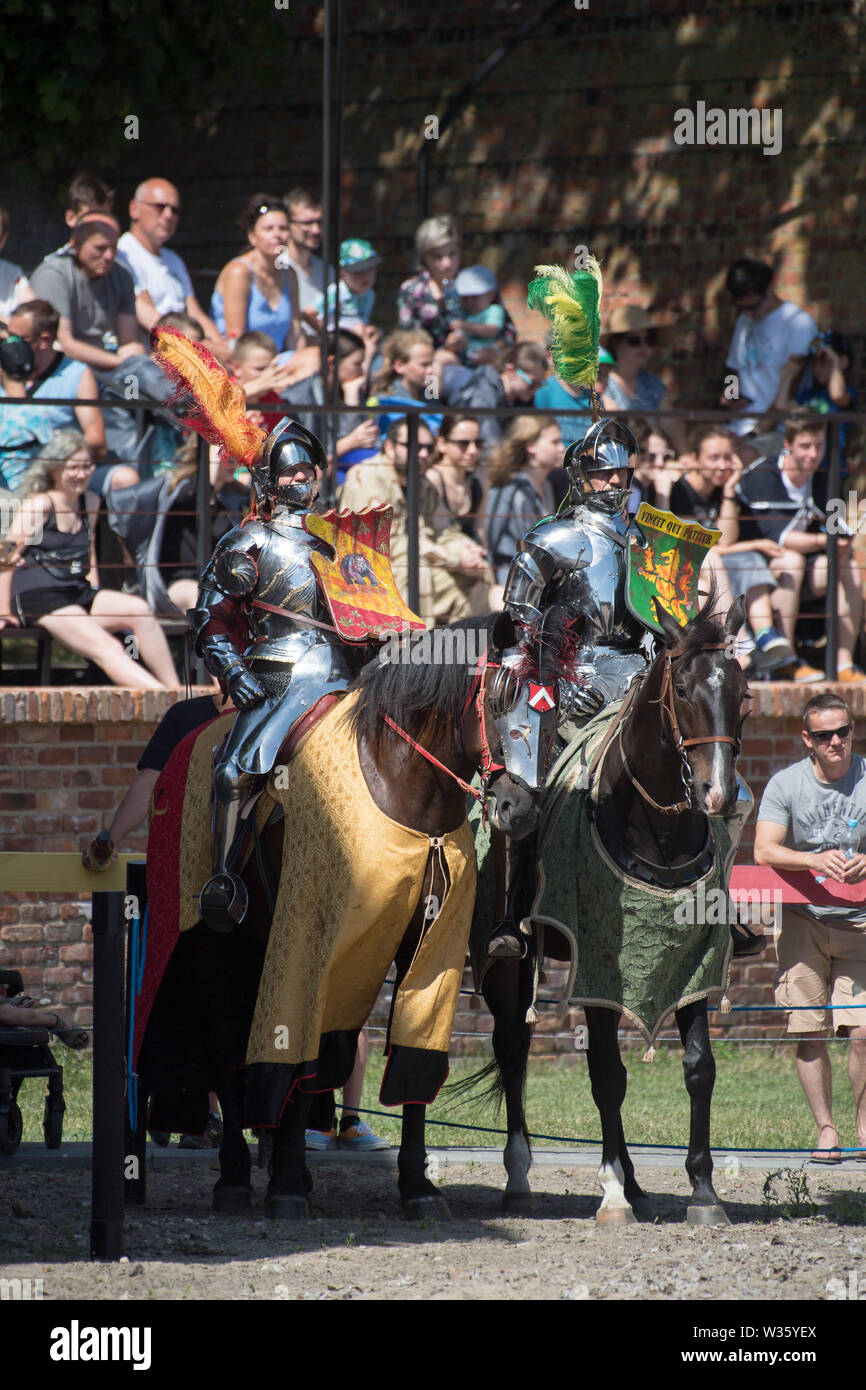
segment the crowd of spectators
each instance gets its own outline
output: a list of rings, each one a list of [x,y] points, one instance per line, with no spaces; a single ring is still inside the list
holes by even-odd
[[[165,178],[151,177],[135,188],[123,230],[110,188],[93,175],[80,174],[67,193],[65,243],[29,272],[0,258],[0,316],[9,347],[0,360],[0,489],[47,520],[54,547],[29,543],[21,510],[3,538],[6,568],[0,571],[0,626],[37,622],[102,666],[111,679],[143,687],[172,681],[171,662],[144,621],[152,612],[181,618],[195,590],[195,452],[181,424],[164,409],[172,392],[149,348],[153,325],[171,324],[208,347],[243,386],[253,419],[267,427],[287,408],[326,440],[331,466],[328,491],[346,508],[387,501],[393,508],[392,547],[398,585],[407,594],[407,406],[419,407],[421,610],[425,619],[442,624],[498,605],[511,558],[529,526],[561,505],[568,491],[561,454],[591,423],[589,394],[556,377],[547,345],[519,337],[488,265],[463,265],[460,229],[453,215],[430,217],[416,231],[417,271],[401,284],[391,313],[375,283],[384,257],[360,235],[342,241],[336,269],[321,258],[322,209],[315,192],[254,193],[238,217],[242,244],[217,275],[207,313],[183,259],[169,247],[181,217],[181,192]],[[737,319],[720,375],[729,422],[687,433],[681,421],[648,416],[672,405],[656,352],[674,341],[674,330],[638,304],[616,306],[605,319],[596,391],[606,410],[624,412],[640,447],[632,490],[632,511],[643,501],[722,532],[706,563],[724,602],[744,592],[748,621],[738,655],[754,676],[818,680],[822,672],[796,654],[800,608],[822,605],[827,591],[826,430],[828,413],[856,407],[851,343],[775,293],[772,267],[745,258],[731,265],[724,286]],[[862,613],[862,585],[851,536],[841,535],[838,583],[840,680],[865,679],[856,663]],[[212,462],[212,543],[242,510],[246,479]],[[122,544],[121,577],[101,587],[90,542],[99,515]],[[111,632],[145,633],[133,663]],[[16,405],[24,398],[81,402],[67,405]],[[0,251],[9,235],[8,217],[0,208]],[[844,426],[839,440],[844,473],[850,440]],[[493,408],[525,411],[502,417],[472,413]],[[107,410],[86,404],[99,395],[118,404]],[[335,417],[316,413],[326,404],[346,407]],[[127,624],[112,628],[116,608]]]

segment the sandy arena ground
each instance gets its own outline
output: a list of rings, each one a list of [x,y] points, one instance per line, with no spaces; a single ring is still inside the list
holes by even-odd
[[[761,1201],[766,1172],[752,1167],[729,1177],[717,1169],[717,1187],[733,1224],[725,1228],[693,1228],[684,1223],[688,1180],[680,1168],[641,1167],[638,1180],[656,1197],[656,1223],[600,1230],[593,1220],[600,1196],[593,1167],[539,1166],[532,1171],[538,1209],[532,1217],[505,1217],[500,1210],[503,1168],[490,1162],[440,1164],[441,1188],[454,1215],[451,1223],[418,1228],[400,1218],[393,1167],[318,1159],[314,1166],[316,1218],[303,1224],[266,1222],[259,1209],[245,1217],[212,1214],[209,1193],[218,1173],[214,1154],[150,1170],[147,1207],[127,1211],[127,1258],[118,1264],[94,1264],[87,1259],[91,1176],[86,1168],[7,1169],[0,1180],[4,1227],[2,1277],[42,1278],[45,1299],[398,1300],[488,1299],[825,1300],[850,1287],[852,1270],[866,1294],[866,1224],[866,1164],[806,1170],[809,1193],[818,1213],[780,1218],[778,1202],[790,1200],[787,1188],[777,1179],[773,1209]],[[253,1179],[259,1205],[264,1195],[265,1175],[254,1168]]]

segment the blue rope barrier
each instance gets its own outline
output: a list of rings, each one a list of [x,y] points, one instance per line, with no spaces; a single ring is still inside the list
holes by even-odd
[[[507,1136],[509,1132],[505,1129],[458,1122],[448,1122],[428,1115],[427,1124],[474,1132],[489,1133]],[[783,1148],[735,1148],[714,1143],[713,1148],[717,1151],[722,1149],[731,1154],[758,1154],[811,1153],[812,1149],[787,1147]],[[601,1146],[601,1139],[589,1139],[529,1132],[529,1139],[597,1147]],[[688,1152],[688,1145],[674,1144],[655,1144],[629,1141],[628,1149],[663,1150],[674,1149],[678,1151]],[[356,1113],[392,1119],[397,1118],[389,1112],[359,1108]],[[866,1148],[842,1148],[833,1150],[843,1153],[862,1154],[866,1159]]]
[[[819,1008],[831,1010],[838,1009],[866,1009],[866,1004],[853,1004],[833,1005],[828,1003],[819,1005],[789,1006],[782,1006],[766,1004],[732,1006],[730,1012],[739,1012],[754,1011],[758,1012],[773,1011],[791,1012],[797,1010],[807,1011]],[[582,1007],[577,1004],[570,1004],[568,1000],[538,998],[535,1003],[561,1008]],[[463,996],[483,998],[472,989],[460,989],[459,994]],[[707,1012],[720,1012],[718,1006],[710,1006]],[[386,980],[383,985],[394,985],[397,981],[391,980]]]

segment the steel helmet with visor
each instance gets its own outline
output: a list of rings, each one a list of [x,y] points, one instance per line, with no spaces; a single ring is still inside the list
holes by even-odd
[[[621,512],[629,495],[634,468],[631,460],[639,452],[637,443],[631,431],[617,420],[605,417],[596,422],[584,436],[569,447],[564,456],[563,465],[569,477],[572,496],[576,502],[611,515]],[[587,486],[587,474],[605,471],[624,470],[628,476],[624,486],[595,491]]]
[[[282,505],[292,510],[304,510],[311,506],[317,487],[315,475],[305,481],[279,485],[280,476],[302,466],[308,466],[314,473],[323,473],[326,468],[326,457],[322,446],[317,437],[297,420],[287,416],[282,419],[270,434],[265,442],[260,460],[250,472],[257,504],[261,506],[266,503]]]

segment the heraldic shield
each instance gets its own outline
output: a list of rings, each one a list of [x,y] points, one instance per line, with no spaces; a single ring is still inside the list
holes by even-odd
[[[656,599],[674,618],[680,626],[685,626],[699,611],[698,578],[705,555],[722,533],[680,520],[672,512],[660,511],[643,502],[634,519],[647,541],[643,547],[632,541],[630,548],[626,595],[629,610],[646,627],[663,635],[651,600]]]
[[[304,526],[308,533],[325,542],[335,553],[333,560],[316,553],[310,557],[319,580],[334,624],[343,639],[350,642],[361,642],[397,632],[426,629],[426,623],[409,609],[397,589],[390,563],[390,529],[393,512],[390,506],[383,504],[357,512],[329,510],[322,513],[309,513],[304,516]]]

